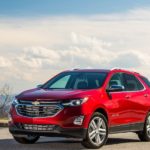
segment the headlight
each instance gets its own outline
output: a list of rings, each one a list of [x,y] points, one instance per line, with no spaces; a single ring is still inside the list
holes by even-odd
[[[88,97],[84,97],[86,98],[78,99],[74,99],[64,102],[66,101],[62,102],[63,107],[64,106],[79,106],[86,102],[88,99]]]
[[[13,107],[14,106],[18,104],[18,100],[16,98],[15,96],[12,102]]]

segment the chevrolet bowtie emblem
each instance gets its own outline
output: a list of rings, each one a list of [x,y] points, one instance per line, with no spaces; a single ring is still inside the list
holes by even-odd
[[[39,101],[35,101],[31,103],[34,105],[39,105],[41,103]]]

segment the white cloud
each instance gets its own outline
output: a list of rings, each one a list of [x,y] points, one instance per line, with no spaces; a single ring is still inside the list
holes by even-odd
[[[28,87],[33,87],[36,83],[45,81],[56,73],[69,68],[99,68],[122,67],[136,70],[150,76],[150,61],[149,57],[150,53],[150,11],[150,7],[145,9],[130,10],[129,12],[117,14],[109,14],[105,15],[99,14],[91,16],[57,16],[41,18],[28,18],[24,19],[18,18],[0,18],[0,68],[4,68],[0,70],[1,76],[0,81],[3,82],[11,83],[14,88],[18,91]],[[18,83],[21,85],[16,85]]]
[[[114,59],[112,60],[110,64],[112,67],[114,66],[118,67],[117,66],[124,68],[124,67],[129,68],[137,68],[141,67],[141,61],[138,55],[132,52],[128,53],[130,52],[126,53],[124,53],[119,55]]]
[[[3,68],[5,67],[8,68],[6,67],[11,67],[11,62],[6,58],[0,56],[0,68],[3,67]]]
[[[30,68],[40,68],[57,63],[60,58],[60,55],[54,50],[49,49],[42,47],[28,47],[30,48],[25,48],[23,51],[23,52],[18,59],[23,65],[27,67],[28,66]]]
[[[47,59],[50,57],[54,58],[55,59],[59,59],[59,57],[55,52],[54,50],[47,49],[42,47],[38,47],[34,48],[36,47],[32,47],[30,48],[25,48],[24,52],[28,54],[32,57],[36,58]]]

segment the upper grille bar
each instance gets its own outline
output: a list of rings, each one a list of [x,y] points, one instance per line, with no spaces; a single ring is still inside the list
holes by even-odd
[[[40,105],[48,105],[51,104],[49,105],[54,104],[60,104],[60,101],[44,100],[39,100],[38,103],[39,101]],[[34,101],[30,100],[29,100],[18,100],[19,104],[31,104],[31,106]]]
[[[61,103],[57,101],[57,102],[51,101],[53,102],[38,101],[39,103],[38,105],[34,105],[33,102],[35,101],[31,101],[19,100],[19,104],[17,105],[16,106],[16,110],[18,114],[26,117],[36,118],[43,117],[53,117],[57,115],[63,108],[60,104]]]

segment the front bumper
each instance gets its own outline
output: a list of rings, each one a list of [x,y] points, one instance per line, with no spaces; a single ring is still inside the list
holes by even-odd
[[[13,124],[9,125],[9,130],[11,134],[17,136],[32,135],[42,136],[57,137],[67,137],[80,138],[84,139],[86,136],[87,129],[81,128],[62,128],[58,126],[55,126],[53,130],[51,131],[39,131],[29,130],[18,128],[18,126]]]

